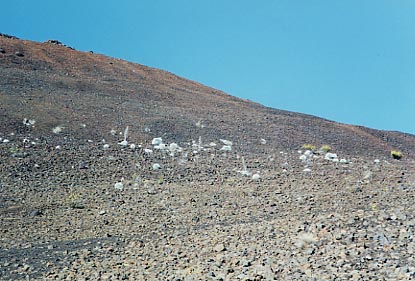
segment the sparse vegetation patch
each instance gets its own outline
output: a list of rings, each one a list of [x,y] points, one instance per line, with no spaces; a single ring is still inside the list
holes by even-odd
[[[391,153],[390,152],[392,158],[395,159],[399,160],[403,157],[403,153],[400,151],[396,150],[392,150]]]
[[[323,145],[320,147],[320,151],[325,152],[326,152],[326,153],[331,151],[332,149],[332,147],[328,145]]]

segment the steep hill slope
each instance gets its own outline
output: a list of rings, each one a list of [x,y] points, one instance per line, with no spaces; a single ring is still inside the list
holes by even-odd
[[[140,142],[158,136],[177,141],[197,140],[200,135],[205,142],[220,138],[230,139],[243,150],[253,151],[267,149],[297,148],[306,143],[312,143],[316,145],[328,144],[344,155],[362,155],[387,156],[392,148],[401,150],[407,155],[415,152],[415,136],[396,132],[377,131],[355,126],[341,124],[312,116],[268,108],[252,102],[233,97],[222,92],[179,77],[164,71],[92,53],[80,52],[56,43],[39,43],[3,37],[0,40],[0,113],[0,119],[3,133],[18,129],[24,130],[23,118],[35,119],[37,123],[32,133],[41,135],[50,134],[52,127],[59,125],[65,127],[67,132],[75,132],[75,136],[93,138],[104,138],[111,129],[123,130],[126,126],[130,126],[130,136]],[[267,139],[267,146],[260,146],[260,138]],[[80,124],[85,124],[87,129],[82,129]]]

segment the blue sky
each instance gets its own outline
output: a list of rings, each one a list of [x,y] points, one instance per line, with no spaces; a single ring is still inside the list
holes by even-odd
[[[183,0],[121,0],[117,1],[101,0],[73,0],[69,1],[43,0],[31,1],[13,0],[1,5],[0,32],[35,41],[58,40],[79,50],[96,52],[166,70],[237,96],[255,101],[271,107],[310,114],[340,122],[388,130],[397,130],[415,134],[415,1],[409,0],[352,0],[344,1],[320,0],[273,0],[249,1],[211,0],[207,1]]]

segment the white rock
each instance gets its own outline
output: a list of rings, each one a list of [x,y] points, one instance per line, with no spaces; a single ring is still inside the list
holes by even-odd
[[[306,245],[312,244],[317,242],[318,240],[316,236],[311,233],[305,232],[300,234],[299,234],[298,238],[297,243],[296,243],[299,248],[303,247]]]
[[[210,142],[209,145],[211,147],[215,147],[218,145],[214,142]]]
[[[348,164],[349,162],[349,161],[343,158],[341,160],[340,158],[340,163],[344,164]]]
[[[136,147],[136,145],[134,144],[130,144],[130,149],[135,149]]]
[[[128,141],[124,140],[120,142],[119,145],[126,146],[128,145]]]
[[[374,162],[375,164],[379,164],[380,162],[380,160],[379,159],[375,159]]]
[[[252,179],[256,181],[260,180],[261,176],[257,173],[256,173],[252,175]]]
[[[260,141],[261,144],[265,145],[267,142],[265,139],[261,138]]]
[[[32,126],[37,122],[33,119],[30,119],[24,118],[23,120],[23,124],[27,126]]]
[[[158,138],[153,138],[152,143],[152,145],[158,145],[162,144],[162,138],[160,137]]]
[[[55,147],[55,149],[60,150],[61,148],[61,146],[59,145]]]
[[[242,170],[238,172],[240,173],[244,176],[249,176],[252,174],[248,171],[246,170]]]
[[[304,153],[305,156],[310,157],[314,154],[313,153],[311,150],[306,150]]]
[[[219,150],[224,151],[231,151],[232,149],[233,148],[229,145],[225,145]]]
[[[153,152],[153,150],[149,149],[144,149],[144,152],[147,154],[152,154]]]
[[[156,163],[155,162],[152,166],[153,170],[159,170],[161,168],[160,164]]]
[[[333,160],[338,158],[337,154],[328,152],[329,153],[326,153],[324,158],[327,160],[329,160],[333,161]]]
[[[309,168],[306,168],[302,171],[304,172],[308,172],[306,173],[313,171]]]
[[[363,172],[363,178],[366,180],[371,178],[373,174],[370,170],[367,170]]]
[[[205,127],[202,123],[202,120],[200,120],[196,123],[196,127],[200,128],[204,128]]]
[[[307,156],[306,155],[302,155],[298,158],[302,161],[306,161],[307,160]]]
[[[169,144],[169,149],[170,151],[174,151],[178,149],[179,147],[177,143],[173,143]]]
[[[120,190],[124,189],[123,188],[123,183],[121,182],[117,182],[116,184],[115,182],[114,188]]]
[[[53,128],[52,131],[53,133],[58,134],[62,132],[63,131],[63,127],[61,126],[57,126]]]
[[[226,146],[232,146],[233,144],[233,142],[228,140],[222,139],[219,140]]]
[[[117,132],[115,131],[117,130],[111,129],[110,134],[112,135],[116,135]]]
[[[171,153],[180,152],[182,151],[181,147],[176,143],[171,143],[168,148],[168,149]]]
[[[109,149],[110,145],[109,147],[109,144],[104,144],[103,147],[105,149]]]
[[[163,143],[161,143],[159,144],[154,146],[154,149],[163,150],[167,149],[167,145]]]

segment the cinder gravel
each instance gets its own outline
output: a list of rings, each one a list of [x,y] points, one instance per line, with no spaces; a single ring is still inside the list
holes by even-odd
[[[238,147],[225,154],[216,149],[188,155],[184,161],[182,155],[170,156],[164,151],[156,151],[149,157],[141,147],[134,150],[110,142],[110,149],[103,149],[101,143],[71,140],[57,150],[49,146],[46,139],[25,149],[24,155],[12,155],[11,148],[25,136],[15,135],[8,144],[0,144],[1,166],[1,202],[0,277],[4,280],[137,280],[410,280],[415,277],[414,205],[415,177],[413,161],[386,159],[377,164],[372,159],[354,158],[346,165],[325,160],[323,155],[316,155],[308,164],[312,172],[303,172],[304,164],[296,150],[273,154],[272,162],[267,154],[246,154],[244,158],[248,171],[259,171],[261,179],[256,181],[237,172],[243,168]],[[154,162],[160,163],[162,169],[155,171],[151,168]],[[114,183],[123,181],[123,190],[115,189]],[[181,144],[185,152],[193,150]]]

